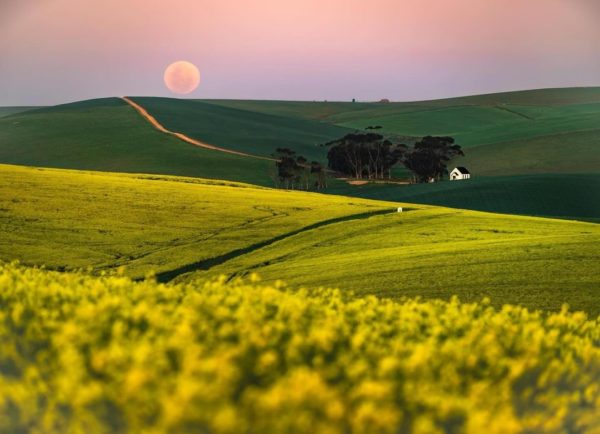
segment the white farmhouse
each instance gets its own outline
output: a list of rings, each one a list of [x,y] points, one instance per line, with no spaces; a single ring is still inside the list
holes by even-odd
[[[456,167],[451,171],[449,176],[451,181],[452,180],[457,180],[470,179],[471,175],[469,171],[464,167]]]

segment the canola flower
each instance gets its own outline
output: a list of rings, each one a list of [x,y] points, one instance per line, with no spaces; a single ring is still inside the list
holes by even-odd
[[[486,304],[407,299],[399,302],[370,297],[356,298],[337,290],[324,289],[291,291],[282,285],[266,286],[257,281],[225,283],[223,279],[202,284],[161,285],[150,281],[135,283],[123,276],[92,277],[76,273],[64,274],[0,263],[0,433],[317,433],[521,433],[600,432],[600,321],[577,312],[541,313],[510,305],[498,310]]]

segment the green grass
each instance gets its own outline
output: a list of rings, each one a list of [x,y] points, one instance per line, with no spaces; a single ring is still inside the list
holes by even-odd
[[[333,181],[332,193],[391,200],[407,200],[488,211],[585,219],[600,219],[596,204],[596,176],[600,170],[600,88],[574,88],[570,89],[552,89],[473,96],[433,101],[382,104],[378,103],[267,101],[205,101],[162,98],[134,98],[168,128],[216,145],[258,155],[269,155],[278,147],[290,147],[309,158],[324,160],[327,150],[316,145],[345,134],[352,129],[379,124],[384,126],[383,131],[411,143],[413,135],[436,134],[452,134],[465,148],[466,155],[451,164],[468,166],[473,175],[472,185],[417,186],[407,190],[381,185],[357,188]],[[0,163],[121,172],[165,174],[229,180],[271,187],[274,168],[272,163],[198,148],[156,131],[133,109],[117,98],[107,98],[29,111],[0,118]],[[537,178],[514,177],[534,174]],[[403,170],[395,170],[402,177]]]
[[[516,140],[489,145],[478,146],[470,148],[465,151],[465,156],[456,160],[455,164],[469,167],[475,177],[526,174],[551,173],[557,174],[574,173],[600,173],[600,129],[595,130],[573,132],[533,138]]]
[[[427,109],[469,105],[493,106],[506,105],[533,107],[550,107],[594,103],[600,103],[600,87],[585,87],[583,88],[558,88],[527,90],[476,95],[425,101],[401,102],[395,102],[388,104],[362,102],[358,103],[344,102],[247,100],[207,100],[211,103],[246,110],[272,114],[284,114],[289,116],[324,120],[345,113],[354,112],[358,114],[372,113],[370,117],[374,114],[390,113],[400,110],[407,112]]]
[[[6,106],[4,107],[0,107],[0,117],[8,116],[9,115],[19,113],[38,108],[39,107],[29,106]]]
[[[600,172],[600,88],[572,88],[568,89],[546,89],[465,97],[431,101],[383,104],[375,103],[350,103],[254,101],[207,101],[212,104],[271,114],[276,114],[307,119],[315,119],[354,129],[362,129],[370,125],[381,125],[385,134],[411,137],[429,135],[451,135],[466,149],[467,158],[464,163],[469,165],[473,172],[482,175],[545,173],[576,173]]]
[[[135,98],[168,128],[216,145],[258,155],[270,155],[278,146],[290,147],[311,159],[325,159],[326,150],[317,145],[342,135],[352,129],[378,124],[384,127],[382,132],[404,138],[434,134],[453,135],[466,150],[467,158],[458,162],[468,166],[476,176],[540,173],[581,173],[600,172],[600,88],[576,88],[572,89],[551,89],[476,96],[433,101],[383,104],[371,103],[264,101],[204,101],[163,98]],[[121,101],[114,98],[64,105],[6,117],[0,121],[0,162],[101,170],[146,172],[218,178],[269,185],[265,163],[193,150],[188,145],[149,130],[149,125]]]
[[[478,177],[476,173],[473,179],[462,181],[447,181],[430,184],[404,185],[377,185],[351,186],[340,182],[333,185],[329,192],[335,194],[345,194],[360,197],[391,201],[410,202],[445,206],[500,213],[563,218],[600,222],[600,174],[554,174],[520,175],[496,177]]]
[[[40,109],[0,118],[0,162],[6,163],[50,167],[108,171],[156,173],[233,180],[270,186],[271,181],[268,172],[271,165],[264,161],[211,151],[193,146],[155,130],[131,107],[118,98],[106,98]]]
[[[30,265],[45,265],[54,269],[69,269],[91,267],[96,270],[112,269],[125,265],[133,277],[142,277],[149,271],[162,272],[248,246],[325,220],[385,209],[392,209],[396,205],[366,200],[278,190],[267,190],[247,185],[197,179],[147,175],[125,175],[28,168],[0,165],[0,225],[3,235],[0,241],[0,260],[19,259]]]
[[[258,112],[218,106],[199,101],[164,98],[136,97],[134,100],[145,108],[162,124],[169,130],[181,132],[194,138],[230,149],[263,156],[269,156],[279,147],[289,147],[311,160],[325,160],[326,150],[318,145],[342,136],[351,131],[330,124],[309,120],[264,114]]]
[[[337,124],[351,128],[362,128],[371,124],[383,125],[385,132],[414,136],[436,135],[453,136],[465,149],[475,146],[494,144],[501,142],[527,139],[569,132],[598,129],[600,122],[600,104],[587,104],[568,111],[561,107],[545,107],[544,115],[537,118],[527,118],[519,113],[517,108],[505,105],[499,106],[456,106],[428,109],[405,113],[395,113],[378,117],[354,118],[355,112],[351,112],[349,121],[345,116],[339,115],[332,119]]]
[[[396,203],[371,201],[338,196],[276,190],[222,182],[147,175],[124,175],[0,166],[0,225],[4,233],[0,243],[0,260],[18,259],[29,265],[44,265],[58,269],[89,267],[94,272],[125,266],[129,276],[140,277],[151,271],[162,273],[191,265],[197,266],[198,271],[180,275],[177,280],[212,277],[223,273],[231,277],[257,271],[268,281],[283,279],[294,285],[337,286],[364,294],[375,294],[393,297],[412,295],[447,298],[455,294],[468,302],[488,295],[494,304],[520,303],[533,308],[558,309],[564,302],[594,314],[600,313],[599,279],[596,270],[599,259],[600,226],[588,223],[491,214],[422,205],[404,205],[405,213],[395,213]],[[385,215],[364,215],[386,210],[392,211]]]
[[[600,278],[596,271],[600,258],[597,246],[600,241],[600,227],[594,224],[480,213],[435,207],[410,209],[402,214],[387,215],[325,227],[297,235],[252,253],[241,256],[209,270],[182,277],[187,280],[222,274],[241,277],[250,272],[257,273],[267,282],[282,280],[296,286],[340,286],[361,295],[370,294],[395,298],[402,296],[421,296],[427,298],[446,298],[457,294],[461,300],[479,300],[487,295],[496,306],[506,303],[519,304],[534,308],[558,310],[564,302],[579,310],[585,310],[595,315],[600,314]]]

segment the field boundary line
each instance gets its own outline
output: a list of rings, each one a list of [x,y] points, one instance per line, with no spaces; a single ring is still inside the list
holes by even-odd
[[[509,108],[509,107],[499,104],[500,105],[493,106],[498,110],[510,113],[522,118],[532,121],[536,121],[536,119],[525,114],[517,111],[517,110]]]
[[[312,224],[245,247],[228,252],[221,255],[209,258],[182,266],[172,270],[162,272],[156,274],[156,280],[160,283],[166,283],[183,274],[201,270],[208,270],[213,267],[224,263],[230,260],[255,251],[298,234],[337,223],[368,218],[374,216],[397,213],[396,209],[382,209],[375,211],[371,211],[323,220]]]
[[[124,96],[120,98],[133,108],[145,119],[159,131],[173,136],[185,142],[202,148],[225,153],[246,157],[271,161],[278,161],[273,158],[255,155],[229,149],[206,143],[192,138],[182,133],[169,130],[165,127],[153,116],[145,108],[128,97]]]

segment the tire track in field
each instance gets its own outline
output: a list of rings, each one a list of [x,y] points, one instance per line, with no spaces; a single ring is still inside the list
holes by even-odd
[[[258,159],[272,161],[278,161],[273,158],[255,155],[229,149],[202,142],[192,138],[182,133],[169,130],[166,128],[142,106],[128,97],[123,96],[121,99],[136,110],[139,114],[158,130],[164,133],[174,136],[183,141],[198,147],[225,153],[241,156]]]
[[[156,280],[161,283],[166,283],[183,274],[201,270],[208,270],[213,267],[224,263],[230,260],[255,251],[298,234],[337,223],[368,218],[374,216],[396,213],[397,209],[383,209],[385,210],[370,211],[352,215],[339,217],[334,218],[317,222],[299,229],[259,242],[243,248],[237,249],[215,257],[209,258],[182,266],[172,270],[155,274]]]

